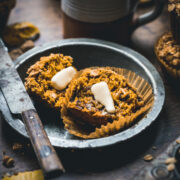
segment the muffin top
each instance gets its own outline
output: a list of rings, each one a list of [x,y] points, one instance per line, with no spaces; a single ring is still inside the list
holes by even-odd
[[[60,90],[58,90],[54,88],[51,80],[54,75],[58,72],[67,67],[72,66],[73,59],[69,56],[65,56],[62,54],[51,54],[51,55],[43,57],[28,69],[27,74],[28,75],[25,82],[25,86],[27,90],[27,91],[36,96],[40,97],[40,99],[44,101],[48,104],[53,108],[60,108],[62,105],[65,94],[66,89]]]
[[[178,45],[177,45],[172,36],[172,34],[173,33],[169,32],[165,34],[159,39],[159,41],[157,43],[156,48],[156,52],[159,57],[160,58],[165,61],[168,65],[174,68],[179,69],[180,67],[180,46]]]

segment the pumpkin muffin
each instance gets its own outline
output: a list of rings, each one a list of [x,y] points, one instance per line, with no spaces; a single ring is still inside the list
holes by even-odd
[[[129,125],[141,114],[145,111],[140,111],[144,105],[144,101],[142,96],[138,93],[136,89],[129,84],[127,79],[121,75],[107,68],[98,68],[94,69],[88,68],[78,73],[80,74],[75,78],[71,82],[66,92],[66,99],[62,109],[61,113],[65,127],[70,133],[83,138],[96,138],[101,136],[105,136],[108,134],[114,133],[112,129],[110,131],[109,127],[115,122],[124,122],[119,127],[119,124],[115,131],[124,128],[124,126]],[[92,91],[92,85],[102,82],[107,83],[114,105],[115,111],[113,112],[108,112],[105,106],[95,99],[95,97]],[[99,127],[101,130],[101,127],[106,128],[103,130],[108,132],[107,133],[99,135],[89,135],[96,131]],[[132,116],[133,118],[128,119]]]
[[[160,38],[157,43],[155,47],[155,52],[157,57],[159,61],[171,76],[177,79],[179,79],[180,77],[180,45],[177,44],[174,39],[171,32],[167,32],[169,33],[166,33],[162,36]]]
[[[168,10],[169,12],[173,12],[177,13],[178,16],[180,16],[180,0],[168,0]]]
[[[39,37],[40,33],[39,29],[33,24],[29,22],[22,22],[18,23],[15,23],[10,25],[6,27],[5,28],[2,34],[4,42],[9,46],[18,46],[22,44],[26,41],[29,40],[35,40]]]
[[[57,90],[53,85],[51,80],[54,75],[58,72],[68,67],[72,66],[73,61],[72,57],[68,56],[64,56],[63,54],[50,54],[49,56],[41,57],[39,61],[38,61],[28,69],[27,74],[28,75],[25,81],[25,86],[29,94],[36,98],[38,98],[38,100],[42,100],[46,104],[52,108],[58,109],[62,107],[62,105],[65,95],[66,88],[62,90]]]

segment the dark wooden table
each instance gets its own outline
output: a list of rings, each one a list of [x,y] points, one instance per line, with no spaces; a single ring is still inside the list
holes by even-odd
[[[165,83],[166,93],[166,99],[164,108],[157,120],[152,126],[140,135],[128,142],[104,149],[97,150],[75,151],[63,149],[57,149],[58,153],[61,157],[61,158],[68,173],[62,175],[60,179],[67,180],[80,180],[84,179],[89,180],[93,179],[94,180],[127,180],[132,178],[145,166],[149,164],[143,160],[144,155],[151,153],[155,157],[165,150],[169,143],[175,139],[179,135],[180,123],[180,96],[179,92],[175,86],[171,84],[167,77],[164,77],[158,64],[153,50],[154,44],[161,34],[169,29],[168,23],[169,24],[167,12],[166,11],[155,21],[138,29],[133,35],[132,41],[130,46],[138,51],[148,58],[156,67],[161,74]],[[11,23],[22,21],[29,21],[38,26],[41,32],[40,38],[36,42],[36,46],[50,41],[62,39],[62,34],[60,8],[60,0],[17,0],[16,8],[12,12],[9,21]],[[30,142],[19,135],[10,128],[3,119],[0,119],[0,173],[1,177],[5,173],[10,173],[38,169],[39,167],[32,148],[28,148],[23,152],[15,152],[11,149],[14,142],[19,142],[25,144]],[[6,151],[6,154],[14,158],[15,162],[15,166],[12,168],[7,168],[2,165],[2,151]],[[157,146],[156,150],[151,149],[153,146]]]

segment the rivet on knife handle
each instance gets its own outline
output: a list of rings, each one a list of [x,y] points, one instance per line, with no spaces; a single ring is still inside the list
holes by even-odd
[[[23,120],[26,125],[27,128],[26,129],[28,133],[29,136],[31,136],[31,142],[34,148],[36,155],[45,174],[45,176],[51,177],[56,176],[64,172],[65,172],[65,170],[55,151],[50,142],[45,131],[38,115],[36,111],[34,110],[29,110],[22,112],[22,116]]]

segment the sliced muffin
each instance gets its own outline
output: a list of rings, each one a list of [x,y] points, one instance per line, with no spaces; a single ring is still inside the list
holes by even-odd
[[[78,77],[77,77],[70,83],[69,87],[66,92],[66,99],[62,109],[62,116],[65,127],[70,133],[83,138],[95,138],[116,132],[125,127],[130,125],[136,118],[138,116],[144,112],[140,110],[144,107],[145,103],[143,98],[137,91],[128,81],[125,77],[107,68],[100,68],[94,69],[88,68],[79,73]],[[110,112],[100,101],[96,99],[95,95],[93,92],[92,87],[101,83],[107,84],[113,103],[114,109],[115,110]],[[96,133],[97,128],[101,129],[102,127],[105,128],[106,133],[100,135]],[[117,127],[113,130],[108,128],[115,122],[120,122]],[[108,94],[104,94],[105,89],[102,89],[102,93],[105,99]],[[101,89],[99,94],[101,97]],[[103,96],[101,99],[103,100]]]
[[[48,56],[41,57],[39,61],[38,61],[28,69],[27,74],[28,75],[25,81],[25,86],[28,92],[39,100],[44,102],[49,106],[57,109],[61,108],[64,100],[65,94],[67,87],[61,90],[56,89],[53,84],[52,79],[56,74],[62,70],[71,66],[72,66],[73,61],[72,57],[68,56],[64,56],[63,54],[51,54]]]

